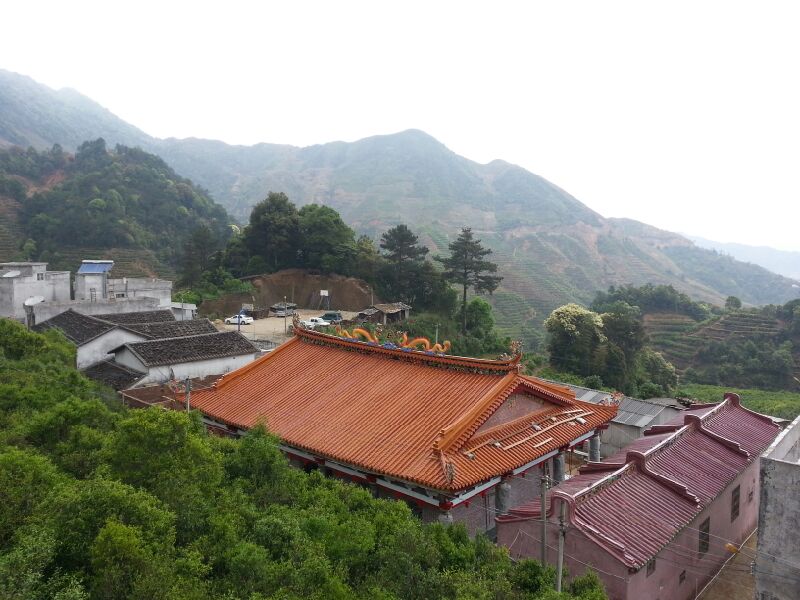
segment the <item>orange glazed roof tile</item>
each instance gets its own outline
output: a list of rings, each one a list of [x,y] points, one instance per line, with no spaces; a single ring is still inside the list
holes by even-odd
[[[579,402],[569,390],[518,374],[517,360],[493,361],[431,354],[369,344],[305,330],[297,330],[297,336],[269,354],[221,378],[212,388],[192,393],[191,405],[215,420],[244,429],[263,423],[284,440],[284,444],[373,473],[417,483],[429,488],[454,493],[509,472],[566,445],[614,418],[617,408]],[[513,393],[534,397],[542,407],[475,433]]]

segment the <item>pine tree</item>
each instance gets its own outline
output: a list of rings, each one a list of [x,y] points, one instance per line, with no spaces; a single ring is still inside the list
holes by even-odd
[[[387,260],[384,278],[390,289],[393,297],[408,302],[414,294],[411,289],[412,281],[418,284],[420,272],[425,256],[429,252],[428,248],[419,245],[417,236],[404,224],[400,224],[384,233],[381,238],[380,247],[384,252],[384,256]]]
[[[485,292],[492,293],[498,286],[502,278],[490,274],[496,272],[497,265],[483,258],[491,253],[491,250],[483,247],[478,239],[474,239],[471,228],[465,226],[455,241],[449,244],[450,256],[446,258],[438,257],[434,259],[442,264],[445,270],[442,276],[449,281],[462,287],[462,332],[466,334],[467,316],[467,292],[470,287],[478,294]]]

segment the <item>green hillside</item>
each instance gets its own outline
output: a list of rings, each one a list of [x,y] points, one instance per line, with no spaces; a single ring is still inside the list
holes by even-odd
[[[0,233],[0,260],[22,258],[49,261],[53,268],[73,269],[84,258],[111,258],[119,262],[117,272],[125,275],[173,275],[180,259],[184,240],[199,227],[208,227],[220,245],[229,235],[229,219],[224,209],[188,181],[180,177],[159,158],[141,150],[118,146],[109,152],[103,139],[82,143],[75,155],[66,153],[57,146],[48,151],[22,150],[16,147],[0,151],[0,213],[3,217]]]
[[[240,222],[246,221],[252,206],[271,190],[285,192],[298,207],[313,202],[335,208],[353,229],[374,237],[402,222],[417,232],[433,254],[446,252],[447,244],[465,224],[494,251],[492,257],[504,279],[494,301],[500,330],[522,338],[533,348],[548,312],[569,301],[590,302],[596,292],[612,285],[668,284],[696,299],[721,305],[728,295],[737,295],[745,304],[783,303],[797,296],[792,280],[698,247],[684,237],[627,219],[606,219],[557,186],[520,167],[498,160],[483,165],[459,156],[424,132],[413,130],[363,139],[352,143],[336,142],[303,148],[281,145],[231,146],[218,141],[197,139],[155,139],[122,121],[87,98],[76,98],[76,92],[56,92],[18,75],[0,71],[0,124],[0,144],[32,145],[42,150],[57,142],[72,150],[83,140],[104,136],[108,143],[139,146],[162,157],[177,172],[205,188]],[[0,228],[0,247],[16,234]]]

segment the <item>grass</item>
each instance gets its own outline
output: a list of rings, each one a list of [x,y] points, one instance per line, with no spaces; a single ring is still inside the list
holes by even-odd
[[[769,391],[754,389],[741,389],[718,386],[698,384],[682,384],[676,395],[689,397],[704,402],[720,402],[726,392],[733,392],[739,395],[744,406],[757,412],[781,418],[793,419],[800,414],[800,393],[784,391]]]

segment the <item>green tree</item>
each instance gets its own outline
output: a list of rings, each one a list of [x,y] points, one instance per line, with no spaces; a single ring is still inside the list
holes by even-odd
[[[734,296],[727,296],[725,303],[725,309],[729,311],[733,311],[741,309],[742,305],[741,301],[738,297]]]
[[[302,207],[299,212],[300,235],[303,241],[301,252],[303,265],[308,268],[321,270],[325,272],[336,272],[349,274],[351,261],[355,255],[355,239],[353,230],[345,224],[338,213],[332,208],[315,204],[310,204]]]
[[[296,207],[283,192],[270,192],[266,199],[256,204],[251,211],[249,225],[244,229],[243,240],[251,255],[261,257],[272,271],[289,267],[295,264],[300,232],[300,218]]]
[[[591,374],[592,361],[596,350],[605,339],[602,330],[603,322],[599,315],[579,305],[573,303],[556,308],[545,321],[545,327],[548,333],[548,340],[547,347],[552,365],[560,369],[586,376]]]
[[[418,238],[405,224],[400,224],[388,230],[382,235],[380,243],[386,262],[384,279],[391,294],[391,298],[408,302],[412,302],[413,290],[418,282],[418,275],[425,258],[429,251],[426,247],[419,245]]]
[[[462,334],[467,332],[467,292],[470,287],[478,294],[485,292],[492,293],[498,286],[502,278],[490,274],[496,272],[497,265],[483,258],[491,254],[491,250],[483,247],[480,240],[475,239],[470,227],[464,227],[455,241],[449,244],[450,257],[434,257],[444,268],[444,278],[462,288]]]

